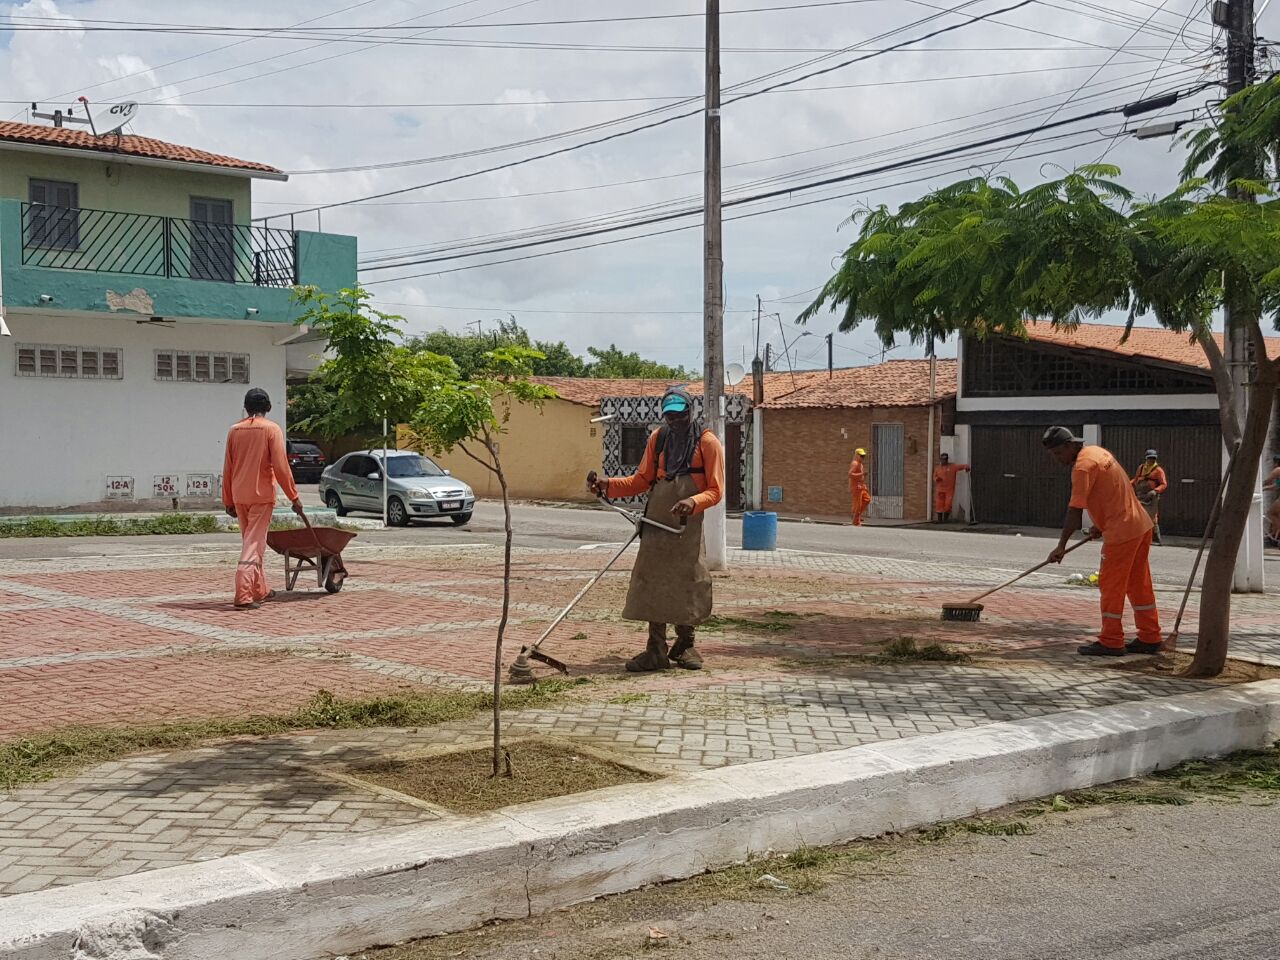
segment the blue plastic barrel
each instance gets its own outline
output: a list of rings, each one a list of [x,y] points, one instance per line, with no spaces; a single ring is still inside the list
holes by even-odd
[[[749,511],[743,514],[742,545],[744,550],[772,551],[776,549],[778,522],[778,516],[775,512]]]

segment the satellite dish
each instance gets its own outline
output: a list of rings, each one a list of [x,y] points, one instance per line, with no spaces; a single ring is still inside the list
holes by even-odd
[[[135,100],[122,103],[115,104],[106,109],[92,114],[92,128],[97,136],[101,136],[117,132],[126,124],[135,118],[139,108],[139,104]]]
[[[727,386],[736,386],[744,380],[746,375],[746,370],[741,364],[735,363],[727,365],[724,372],[725,382]]]

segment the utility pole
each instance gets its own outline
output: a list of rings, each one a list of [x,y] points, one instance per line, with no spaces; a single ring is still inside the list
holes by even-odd
[[[827,345],[829,380],[833,378],[834,363],[833,346],[834,331],[826,336]]]
[[[1226,93],[1228,98],[1254,84],[1256,80],[1255,57],[1255,17],[1253,0],[1228,0],[1226,7],[1226,23],[1217,24],[1225,27],[1227,40],[1227,76]],[[1226,291],[1224,311],[1226,351],[1233,387],[1233,409],[1241,430],[1245,424],[1248,408],[1248,387],[1251,377],[1251,361],[1248,328],[1250,318],[1236,315],[1232,309],[1232,296],[1230,288]],[[1233,587],[1236,592],[1263,592],[1262,498],[1258,493],[1251,508],[1244,538],[1237,560]],[[1229,194],[1235,199],[1248,202],[1248,198],[1232,187]]]
[[[706,426],[723,442],[725,436],[724,421],[723,322],[723,278],[720,60],[720,0],[706,0],[706,73],[704,199],[704,390]],[[726,504],[722,502],[705,514],[704,531],[708,569],[715,571],[727,569]]]
[[[764,369],[765,372],[772,372],[772,343],[766,342],[765,346]]]

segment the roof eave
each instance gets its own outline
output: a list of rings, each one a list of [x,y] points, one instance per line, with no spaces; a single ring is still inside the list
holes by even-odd
[[[224,175],[244,179],[257,179],[283,182],[289,179],[288,174],[280,171],[268,171],[195,162],[172,160],[120,153],[54,145],[39,144],[8,140],[0,140],[0,150],[7,150],[56,156],[68,156],[99,161],[186,171],[197,171]]]

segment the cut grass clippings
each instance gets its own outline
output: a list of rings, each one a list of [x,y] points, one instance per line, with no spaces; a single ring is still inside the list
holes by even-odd
[[[970,657],[966,653],[950,650],[937,643],[932,643],[919,648],[914,637],[902,636],[886,643],[879,654],[874,655],[871,659],[877,662],[899,663],[906,662],[944,662],[953,663],[969,661]]]
[[[801,614],[784,611],[768,611],[758,619],[720,616],[716,615],[709,618],[701,625],[700,629],[713,632],[729,629],[743,629],[771,633],[788,632],[794,629],[796,620],[803,619]]]
[[[217,516],[211,513],[174,513],[151,517],[98,517],[69,521],[61,521],[46,517],[40,517],[17,521],[0,521],[0,538],[55,538],[101,536],[164,535],[199,534],[229,532],[219,525]]]
[[[445,690],[407,693],[381,697],[347,700],[321,689],[300,709],[290,713],[113,728],[85,727],[70,728],[0,743],[0,789],[11,789],[22,784],[47,780],[91,765],[146,751],[186,749],[233,737],[274,735],[303,730],[427,726],[474,716],[492,709],[492,696],[488,693]],[[502,694],[505,710],[549,703],[571,688],[591,681],[580,679],[573,681],[551,680]]]
[[[511,775],[492,776],[492,751],[490,747],[420,757],[389,759],[350,768],[345,772],[357,779],[464,814],[476,814],[520,803],[570,795],[614,785],[654,781],[658,777],[551,742],[533,740],[512,743],[506,751],[511,763]]]
[[[1127,658],[1113,662],[1108,662],[1104,665],[1114,669],[1168,678],[1185,676],[1193,660],[1192,654],[1176,652],[1165,652],[1155,656]],[[1228,685],[1280,678],[1280,667],[1252,663],[1228,658],[1222,672],[1213,678],[1195,678],[1213,685]]]

